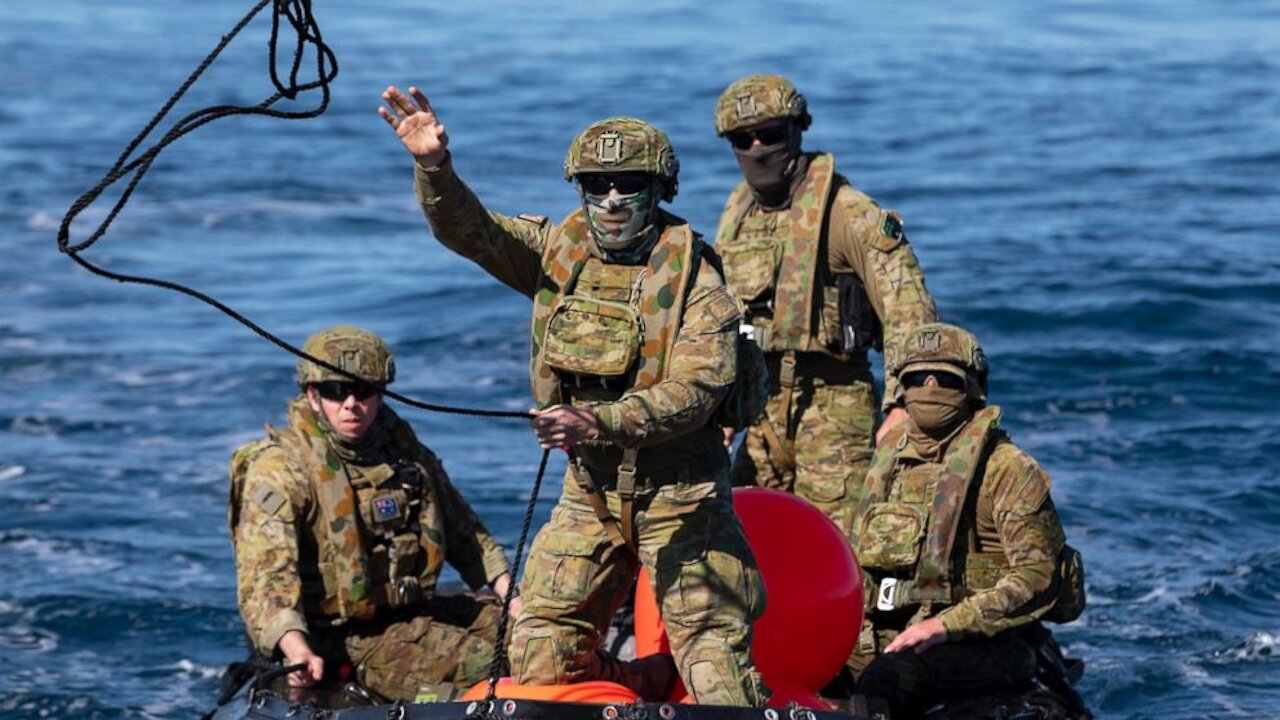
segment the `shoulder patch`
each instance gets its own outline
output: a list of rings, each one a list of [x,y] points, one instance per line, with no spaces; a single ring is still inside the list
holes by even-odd
[[[732,324],[736,326],[741,317],[741,312],[737,301],[726,292],[718,292],[709,302],[704,312],[714,325],[717,330],[721,330]]]
[[[266,485],[259,485],[249,497],[250,500],[261,507],[268,515],[274,515],[282,508],[286,501],[284,496],[276,492]]]
[[[874,242],[874,246],[881,251],[891,251],[903,242],[906,238],[901,217],[896,210],[882,210],[878,236]]]
[[[1023,450],[1012,443],[1006,441],[999,444],[992,452],[988,462],[988,471],[1000,473],[1006,477],[1006,482],[1000,493],[1003,498],[997,502],[1016,513],[1026,515],[1036,513],[1048,498],[1052,487],[1052,480],[1036,460]]]
[[[534,224],[540,227],[545,226],[549,220],[547,216],[533,214],[521,213],[516,216],[517,219]]]

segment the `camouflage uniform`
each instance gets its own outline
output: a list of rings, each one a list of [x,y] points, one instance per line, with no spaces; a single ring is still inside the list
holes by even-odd
[[[501,605],[494,596],[437,595],[436,584],[444,561],[455,567],[468,585],[477,590],[510,570],[504,553],[449,480],[439,460],[389,407],[380,406],[375,422],[356,445],[339,439],[302,394],[289,405],[287,429],[268,428],[268,437],[239,449],[232,460],[229,522],[236,556],[239,605],[249,637],[258,652],[271,658],[286,631],[302,631],[313,651],[325,658],[327,679],[343,678],[342,666],[351,665],[361,685],[388,699],[413,700],[424,686],[448,682],[467,687],[485,676],[493,654]],[[367,353],[369,333],[342,326],[314,336],[305,351],[364,377],[387,382],[394,372],[389,353]],[[304,361],[299,370],[301,383],[347,378]],[[386,357],[380,368],[371,366],[370,356]]]
[[[805,172],[795,178],[787,207],[771,210],[761,207],[745,179],[733,190],[720,220],[716,240],[731,291],[748,307],[748,320],[771,368],[771,395],[764,419],[748,430],[733,465],[734,483],[786,489],[810,500],[847,533],[851,528],[851,512],[870,459],[879,404],[866,352],[922,323],[936,320],[935,304],[926,289],[923,274],[895,212],[884,210],[837,172],[830,154],[803,154],[798,159]],[[804,99],[787,79],[772,75],[751,75],[729,85],[717,103],[716,128],[719,135],[787,117],[802,131],[810,121]],[[850,345],[840,320],[841,275],[856,277],[862,287],[849,289],[864,303],[869,302],[878,323]],[[898,401],[896,382],[887,379],[883,408],[887,409]]]
[[[734,355],[739,312],[715,267],[716,259],[681,219],[656,209],[653,221],[657,239],[650,253],[634,266],[608,261],[593,239],[582,209],[554,227],[542,216],[488,213],[445,159],[437,168],[416,168],[416,191],[435,236],[449,248],[479,264],[499,280],[533,300],[531,379],[539,408],[559,403],[593,407],[599,422],[600,436],[576,447],[577,458],[564,477],[563,494],[548,523],[536,536],[522,585],[524,611],[514,627],[511,648],[512,671],[518,682],[543,684],[602,679],[644,685],[631,668],[598,648],[610,618],[628,595],[640,564],[647,568],[667,626],[680,675],[698,703],[758,706],[766,695],[750,656],[752,622],[764,611],[764,594],[754,559],[732,508],[727,461],[718,430],[707,422],[735,376]],[[573,142],[566,165],[566,178],[591,169],[643,170],[664,180],[667,200],[675,191],[675,159],[665,135],[636,119],[612,118],[591,126]],[[591,500],[592,488],[602,493],[609,515],[621,522],[604,524]],[[640,693],[653,699],[667,689],[652,687]]]
[[[999,427],[1000,409],[989,405],[978,410],[937,444],[926,441],[910,419],[890,431],[876,452],[856,514],[855,545],[866,576],[866,618],[853,663],[861,692],[890,698],[895,716],[916,714],[942,698],[999,690],[1030,679],[1036,672],[1036,654],[1027,636],[1053,607],[1058,596],[1058,568],[1066,540],[1051,497],[1049,477],[1034,459],[1014,445]],[[979,407],[985,402],[986,362],[973,336],[956,327],[937,323],[922,325],[903,341],[901,358],[891,358],[897,378],[914,371],[948,372],[964,376],[967,396]],[[909,650],[885,655],[882,650],[908,625],[937,616],[947,631],[947,641],[919,654]]]

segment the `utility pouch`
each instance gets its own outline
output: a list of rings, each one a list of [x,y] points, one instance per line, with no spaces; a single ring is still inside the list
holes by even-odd
[[[780,257],[780,249],[777,243],[768,238],[742,239],[716,248],[722,260],[726,283],[731,293],[750,308],[760,307],[772,299]]]
[[[859,533],[858,556],[862,566],[887,571],[912,569],[916,565],[925,528],[925,513],[920,509],[911,505],[899,503],[879,503],[871,507]]]
[[[879,350],[882,346],[882,326],[873,306],[868,297],[863,282],[855,273],[843,273],[836,276],[836,289],[839,320],[839,332],[830,348],[840,354],[851,354],[864,352],[873,347]]]
[[[642,334],[641,317],[630,304],[569,295],[561,300],[548,322],[543,350],[545,363],[555,370],[580,375],[607,377],[621,376],[628,372],[638,358]]]
[[[1064,545],[1058,559],[1057,571],[1059,587],[1058,594],[1053,606],[1044,616],[1044,620],[1056,623],[1067,623],[1075,620],[1081,615],[1087,603],[1084,572],[1082,556],[1079,551],[1069,545]]]

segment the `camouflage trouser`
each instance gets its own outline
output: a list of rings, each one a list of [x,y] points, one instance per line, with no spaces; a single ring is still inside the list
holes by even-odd
[[[857,693],[888,700],[891,718],[916,718],[939,701],[1004,691],[1016,688],[1034,677],[1038,668],[1034,647],[1015,633],[1007,633],[996,638],[945,642],[919,654],[912,651],[857,656],[862,667],[857,674]],[[883,632],[875,634],[882,648],[896,633]]]
[[[833,386],[818,379],[798,384],[793,391],[789,418],[781,418],[781,396],[775,387],[767,405],[766,414],[781,439],[789,428],[793,430],[795,447],[794,471],[777,471],[775,463],[782,465],[783,448],[770,448],[765,433],[759,425],[749,428],[734,460],[732,472],[735,485],[755,485],[793,492],[818,506],[846,535],[850,534],[854,508],[861,496],[861,485],[869,466],[874,444],[873,434],[878,411],[878,393],[868,381]]]
[[[388,619],[342,626],[319,634],[317,651],[326,657],[326,665],[334,659],[351,663],[355,671],[355,679],[367,689],[389,700],[413,700],[426,685],[452,684],[465,689],[486,677],[493,655],[498,623],[501,615],[501,601],[490,595],[455,594],[438,596],[425,602],[410,615],[397,615]]]
[[[633,515],[639,559],[650,575],[679,673],[695,701],[706,704],[760,706],[767,696],[750,654],[753,622],[764,612],[765,596],[755,560],[734,512],[727,473],[722,469],[705,481],[682,482],[636,492]],[[611,544],[604,528],[569,469],[562,498],[533,543],[522,584],[523,612],[512,631],[511,652],[512,674],[519,683],[558,684],[600,679],[636,686],[635,670],[600,650],[601,640],[613,615],[631,591],[638,568],[636,556]],[[616,491],[605,492],[610,512],[617,518],[622,506]]]

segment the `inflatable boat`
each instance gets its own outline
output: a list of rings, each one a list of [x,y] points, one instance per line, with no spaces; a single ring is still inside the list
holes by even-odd
[[[735,490],[734,504],[757,560],[768,595],[768,609],[754,626],[752,654],[772,696],[766,708],[692,705],[680,686],[664,701],[646,702],[625,686],[599,681],[559,686],[522,686],[494,677],[462,692],[450,685],[424,687],[414,702],[385,702],[351,682],[341,687],[290,688],[286,676],[290,669],[264,662],[234,664],[223,680],[223,695],[216,710],[205,717],[214,720],[394,720],[414,718],[447,720],[889,720],[885,704],[833,687],[856,642],[863,618],[863,579],[845,536],[810,503],[787,493],[753,488]],[[1084,666],[1078,661],[1067,661],[1056,655],[1044,658],[1042,674],[1024,686],[1002,694],[968,698],[934,706],[923,716],[931,720],[964,720],[984,718],[1007,720],[1065,720],[1091,717],[1073,688]],[[651,586],[642,573],[636,584],[634,616],[627,631],[634,632],[634,657],[670,652]]]

